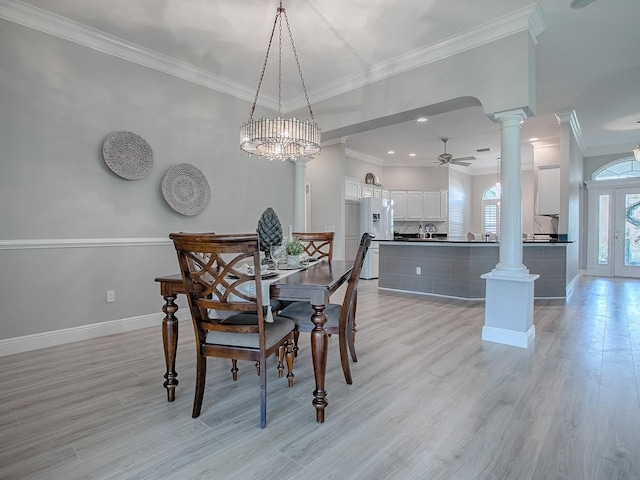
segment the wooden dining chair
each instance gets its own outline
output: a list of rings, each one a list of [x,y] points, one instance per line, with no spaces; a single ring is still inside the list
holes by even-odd
[[[297,238],[303,245],[305,252],[309,257],[321,259],[325,258],[329,261],[331,261],[333,256],[333,248],[334,232],[293,232],[292,234],[293,238]]]
[[[273,322],[266,322],[263,302],[258,239],[256,234],[228,235],[175,233],[169,235],[174,243],[191,313],[195,334],[197,351],[196,384],[192,415],[195,419],[200,415],[205,385],[207,357],[218,357],[232,359],[232,375],[237,379],[236,361],[240,359],[257,362],[260,379],[260,425],[263,429],[266,424],[266,361],[273,353],[280,353],[279,358],[286,357],[288,385],[293,386],[293,332],[295,325],[291,319],[278,316],[273,316]],[[284,367],[282,361],[278,361],[278,375],[282,378]],[[213,310],[221,315],[212,315]]]
[[[366,254],[373,238],[369,233],[363,233],[348,283],[347,289],[342,304],[328,304],[325,308],[325,313],[327,320],[324,326],[328,334],[337,334],[339,338],[339,347],[342,367],[346,382],[352,385],[352,380],[347,350],[349,349],[353,361],[357,363],[357,357],[355,349],[355,335],[356,329],[355,318],[357,302],[357,288],[360,275]],[[303,332],[311,332],[315,327],[311,320],[314,311],[310,303],[301,301],[291,303],[280,312],[280,316],[290,318],[296,323],[296,333]],[[293,350],[297,352],[297,342]]]
[[[293,232],[292,237],[299,240],[302,243],[305,253],[308,257],[320,260],[325,259],[331,262],[333,255],[333,248],[334,232]],[[280,311],[292,303],[292,301],[272,299],[271,301],[272,311]],[[299,333],[296,331],[295,341],[296,345]]]

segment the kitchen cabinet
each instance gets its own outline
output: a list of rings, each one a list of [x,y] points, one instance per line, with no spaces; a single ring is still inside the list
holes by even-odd
[[[345,199],[358,199],[361,195],[360,184],[357,180],[349,178],[345,178]]]
[[[423,194],[423,216],[424,220],[447,220],[448,214],[448,191],[425,191]]]
[[[538,182],[537,203],[536,213],[539,215],[558,215],[560,210],[560,168],[556,165],[551,166],[538,167]]]
[[[448,216],[448,191],[444,190],[438,191],[406,190],[391,190],[390,197],[394,203],[394,220],[400,220],[423,221],[425,220],[446,221]]]
[[[406,220],[423,220],[424,216],[424,191],[406,191]]]
[[[389,193],[391,199],[393,203],[394,216],[394,220],[406,220],[406,191],[401,191],[391,190]]]
[[[382,187],[369,184],[364,184],[352,178],[345,178],[345,198],[350,200],[369,197],[388,199],[390,198],[390,191],[382,188]]]
[[[425,191],[423,194],[423,217],[428,220],[437,219],[441,219],[441,199],[440,192],[436,191]]]
[[[449,200],[448,195],[448,191],[444,190],[443,189],[440,193],[441,202],[440,209],[440,218],[443,220],[447,221],[448,219],[448,206]]]

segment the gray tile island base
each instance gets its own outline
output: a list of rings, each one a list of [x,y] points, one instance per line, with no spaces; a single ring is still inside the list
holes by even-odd
[[[499,244],[491,242],[476,242],[434,241],[430,242],[392,241],[381,241],[379,252],[379,288],[421,293],[472,300],[485,298],[486,282],[480,276],[493,270],[499,261]],[[534,298],[566,298],[566,251],[567,243],[556,242],[524,242],[523,247],[523,262],[531,274],[539,274],[540,278],[535,283]]]

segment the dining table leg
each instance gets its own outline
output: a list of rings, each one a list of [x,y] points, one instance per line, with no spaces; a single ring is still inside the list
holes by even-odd
[[[324,327],[327,319],[324,313],[325,305],[312,305],[314,312],[310,318],[315,327],[311,332],[311,340],[312,358],[316,387],[313,393],[314,397],[312,403],[316,411],[316,419],[318,423],[324,423],[324,412],[328,402],[326,398],[327,393],[324,387],[327,361],[328,341],[328,335]]]
[[[175,389],[179,382],[177,378],[178,374],[175,370],[175,365],[177,352],[178,336],[178,321],[175,315],[179,307],[174,303],[178,295],[171,294],[163,296],[165,303],[162,309],[165,314],[162,324],[162,332],[166,369],[164,386],[167,390],[167,400],[172,403],[175,399]]]

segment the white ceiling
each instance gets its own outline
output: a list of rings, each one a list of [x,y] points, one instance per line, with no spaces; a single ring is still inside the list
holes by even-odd
[[[640,0],[601,0],[579,9],[570,9],[571,0],[537,0],[546,29],[537,38],[536,56],[537,88],[537,115],[526,120],[522,127],[523,163],[530,162],[532,149],[526,142],[532,136],[541,138],[535,145],[558,144],[559,127],[554,112],[574,110],[581,129],[580,143],[586,156],[630,151],[640,137]],[[285,4],[311,103],[332,85],[348,76],[370,72],[375,66],[410,52],[435,45],[531,5],[533,0],[401,0],[285,0]],[[120,39],[126,45],[150,50],[218,76],[241,89],[254,94],[278,4],[277,0],[73,0],[0,0],[0,6],[16,8],[32,6]],[[387,165],[434,165],[435,157],[443,151],[440,137],[450,137],[447,151],[457,157],[473,155],[478,158],[468,170],[479,172],[494,165],[500,153],[499,127],[487,118],[479,106],[432,116],[427,123],[407,122],[347,137],[347,148],[366,158],[373,158]],[[277,93],[273,53],[261,92],[272,100]],[[289,76],[285,64],[283,72],[283,95],[300,88],[295,69]],[[488,154],[478,154],[475,149],[492,147]],[[389,149],[396,150],[395,156],[386,155]],[[284,50],[284,61],[293,56]],[[417,153],[416,157],[408,158],[409,151]]]

